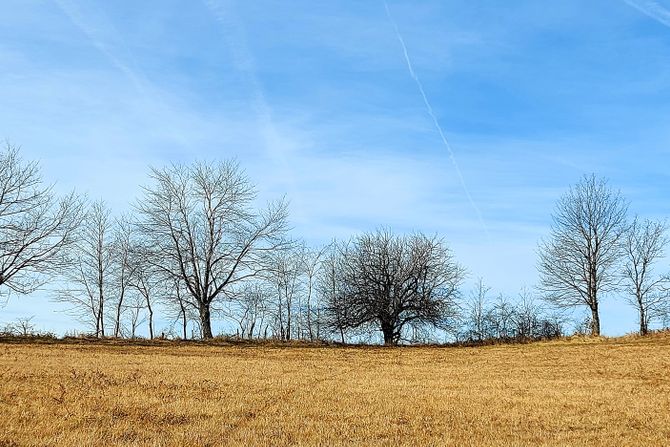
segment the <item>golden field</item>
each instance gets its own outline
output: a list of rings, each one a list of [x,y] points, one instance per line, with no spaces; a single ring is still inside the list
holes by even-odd
[[[0,343],[0,446],[47,445],[69,446],[146,445],[155,446],[280,445],[483,445],[506,446],[535,445],[629,445],[633,446],[670,445],[670,334],[657,334],[646,338],[574,339],[529,344],[476,347],[415,347],[392,348],[205,345],[162,342],[146,345],[113,342],[93,343]]]

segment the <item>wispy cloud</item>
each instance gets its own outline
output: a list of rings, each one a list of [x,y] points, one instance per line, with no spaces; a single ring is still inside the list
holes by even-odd
[[[295,178],[287,154],[291,147],[291,142],[279,132],[273,118],[273,114],[256,71],[255,61],[247,43],[246,34],[240,18],[236,16],[232,2],[224,0],[205,0],[205,4],[221,27],[222,32],[232,56],[235,69],[244,76],[249,90],[252,107],[257,116],[260,131],[265,141],[266,151],[283,179],[289,196],[293,198],[299,197],[301,193],[296,186]],[[295,208],[295,202],[291,205]]]
[[[653,0],[624,0],[624,2],[664,25],[670,27],[670,10]]]
[[[53,0],[60,9],[69,19],[90,41],[113,65],[127,76],[139,93],[146,94],[145,82],[128,63],[117,56],[113,50],[100,38],[98,30],[93,26],[90,23],[82,13],[80,9],[74,1],[70,0]]]

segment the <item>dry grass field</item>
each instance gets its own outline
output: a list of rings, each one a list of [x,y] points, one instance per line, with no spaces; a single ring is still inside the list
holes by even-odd
[[[0,343],[0,445],[106,446],[111,445],[195,446],[218,445],[478,445],[514,446],[523,445],[629,445],[633,446],[670,445],[670,334],[648,337],[592,340],[578,339],[541,343],[470,348],[370,348],[178,345],[167,343],[145,346],[110,343],[66,344]]]

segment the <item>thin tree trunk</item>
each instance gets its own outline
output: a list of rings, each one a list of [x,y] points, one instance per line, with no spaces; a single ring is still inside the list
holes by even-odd
[[[124,291],[122,291],[119,298],[119,301],[116,308],[116,314],[114,332],[114,337],[117,338],[119,337],[121,328],[121,314],[124,297]]]
[[[646,319],[645,310],[643,305],[639,300],[639,314],[640,322],[639,320],[640,326],[640,335],[647,335],[648,333],[648,327]]]
[[[146,298],[147,308],[149,315],[148,322],[150,340],[154,338],[153,321],[153,311],[148,295]]]
[[[592,313],[591,330],[591,335],[594,336],[600,336],[600,322],[598,308],[598,304],[596,303],[591,306]]]

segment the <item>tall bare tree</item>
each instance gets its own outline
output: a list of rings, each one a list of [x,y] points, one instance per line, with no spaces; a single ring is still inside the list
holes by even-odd
[[[663,222],[647,220],[641,221],[635,216],[624,238],[625,259],[623,271],[624,288],[628,302],[638,310],[639,320],[639,331],[641,335],[647,334],[650,322],[656,319],[661,319],[668,310],[668,304],[670,297],[670,293],[667,289],[670,282],[667,276],[659,275],[654,271],[655,263],[664,256],[664,251],[669,241],[666,235],[667,225]]]
[[[329,249],[329,246],[325,246],[318,250],[304,248],[302,256],[302,265],[305,278],[305,283],[304,287],[305,299],[306,327],[308,336],[311,341],[319,338],[320,313],[320,306],[317,300],[318,296],[317,292],[318,288],[318,278],[323,264],[324,258]]]
[[[302,252],[299,248],[279,251],[272,256],[269,265],[268,278],[274,290],[275,302],[274,310],[275,316],[275,336],[282,340],[289,340],[300,333],[300,297],[302,286],[301,282]]]
[[[464,338],[471,341],[481,341],[491,337],[490,324],[490,319],[491,311],[488,295],[492,288],[484,284],[483,278],[479,278],[474,288],[470,293],[469,300],[465,303],[464,322]]]
[[[134,268],[136,265],[132,258],[133,244],[133,227],[128,215],[115,220],[112,245],[113,255],[113,261],[112,272],[114,285],[116,289],[114,308],[114,319],[113,317],[114,328],[113,337],[118,337],[122,336],[122,318],[124,309],[126,309],[125,302],[130,288],[131,280],[134,274]]]
[[[148,332],[150,340],[154,338],[154,312],[155,302],[163,283],[160,277],[160,271],[147,260],[150,255],[149,249],[139,244],[135,244],[131,250],[131,269],[132,273],[128,282],[128,286],[133,288],[136,293],[138,293],[142,300],[136,300],[135,305],[142,301],[147,312]]]
[[[397,344],[400,340],[405,327],[431,326],[447,328],[456,310],[455,299],[459,285],[464,275],[464,270],[455,260],[443,240],[418,233],[407,236],[398,236],[385,229],[359,236],[347,244],[340,246],[335,280],[338,284],[339,293],[335,295],[339,316],[346,317],[345,326],[353,328],[374,324],[381,330],[385,344]]]
[[[73,254],[74,261],[65,272],[66,286],[57,292],[57,301],[69,303],[73,306],[70,311],[76,315],[84,322],[88,323],[95,332],[95,336],[105,337],[105,315],[106,305],[112,294],[114,283],[112,274],[113,254],[113,236],[112,221],[109,210],[103,201],[96,201],[90,207],[86,215],[79,239],[74,247]]]
[[[66,264],[65,249],[71,246],[76,240],[76,233],[84,214],[82,200],[73,193],[60,198],[54,193],[53,186],[44,184],[38,163],[21,160],[18,148],[7,144],[0,154],[0,293],[7,294],[12,291],[22,294],[30,293],[41,287],[54,273],[59,273]]]
[[[561,308],[585,306],[591,310],[591,335],[600,335],[600,324],[599,307],[601,294],[615,290],[619,279],[617,264],[621,260],[623,236],[626,228],[627,204],[619,192],[611,189],[606,180],[592,175],[584,177],[563,196],[559,200],[554,213],[550,239],[540,242],[539,255],[540,289],[549,303]]]
[[[351,318],[349,314],[350,309],[345,305],[344,288],[344,284],[341,272],[344,272],[344,263],[345,259],[340,255],[340,246],[337,242],[333,241],[327,250],[322,263],[322,268],[316,282],[319,293],[323,300],[322,307],[319,317],[318,324],[318,328],[323,327],[325,331],[338,334],[341,343],[346,343],[345,334],[351,326],[350,322]],[[317,339],[321,334],[317,330]]]
[[[192,303],[198,308],[203,338],[212,338],[211,319],[212,303],[222,298],[234,284],[257,275],[264,269],[264,259],[267,254],[285,246],[283,237],[288,228],[286,204],[282,201],[272,203],[265,209],[256,212],[252,206],[256,195],[254,188],[236,162],[229,161],[218,163],[195,163],[189,166],[175,165],[162,169],[151,169],[152,184],[144,189],[144,197],[135,205],[139,215],[138,228],[151,250],[147,260],[167,278],[182,281]]]

